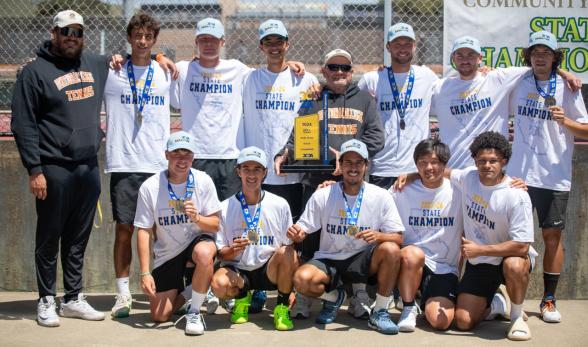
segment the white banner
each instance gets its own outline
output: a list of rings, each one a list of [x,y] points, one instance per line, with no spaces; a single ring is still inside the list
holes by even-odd
[[[559,48],[563,51],[565,57],[560,68],[573,72],[576,75],[581,77],[584,83],[588,83],[588,0],[444,0],[444,52],[443,61],[446,73],[451,69],[450,52],[454,40],[460,36],[469,35],[479,39],[484,56],[482,64],[493,67],[519,66],[524,64],[522,58],[522,49],[527,47],[530,33],[541,30],[550,31],[557,37]]]

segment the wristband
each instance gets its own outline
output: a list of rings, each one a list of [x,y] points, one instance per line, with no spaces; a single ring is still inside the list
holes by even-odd
[[[151,275],[151,272],[149,271],[145,272],[140,273],[141,278],[142,277],[149,276]]]
[[[159,63],[162,58],[165,57],[165,54],[161,53],[157,53],[159,54],[156,54],[155,59],[155,61]]]

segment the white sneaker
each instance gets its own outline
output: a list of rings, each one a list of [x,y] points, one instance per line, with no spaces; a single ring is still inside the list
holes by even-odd
[[[298,319],[306,319],[310,317],[310,311],[312,304],[312,299],[296,292],[296,302],[294,306],[291,311],[291,316]]]
[[[55,297],[51,296],[46,296],[39,299],[37,309],[37,321],[39,325],[47,327],[58,327],[60,324],[59,318],[57,314],[56,308]]]
[[[368,295],[366,291],[362,290],[358,290],[356,294],[350,298],[348,309],[348,313],[357,319],[369,319],[371,311],[371,300]]]
[[[510,311],[510,300],[501,293],[496,293],[491,301],[490,310],[489,314],[483,319],[487,321],[496,319],[499,316],[503,317],[506,319],[510,319],[509,315]]]
[[[399,331],[404,332],[411,332],[415,331],[416,325],[416,319],[421,309],[416,305],[413,306],[405,306],[403,309],[398,323]]]
[[[201,335],[204,333],[205,325],[204,319],[202,313],[197,313],[191,312],[185,315],[186,320],[185,335]]]
[[[235,305],[235,299],[227,299],[223,301],[223,306],[228,313],[231,313]]]
[[[86,301],[86,297],[80,292],[77,300],[73,300],[67,303],[62,302],[60,306],[60,310],[59,314],[63,317],[74,318],[80,318],[86,320],[98,321],[105,319],[105,313],[97,311]]]
[[[544,322],[551,323],[557,323],[561,322],[562,317],[560,312],[557,309],[556,304],[556,300],[552,297],[547,297],[549,298],[544,298],[540,305],[541,317]]]
[[[132,299],[131,295],[120,294],[116,296],[116,301],[114,305],[111,310],[111,316],[115,318],[122,318],[129,317],[131,309],[132,303]]]
[[[209,289],[205,303],[207,311],[207,314],[214,314],[218,308],[219,306],[219,299],[214,295],[210,289]]]

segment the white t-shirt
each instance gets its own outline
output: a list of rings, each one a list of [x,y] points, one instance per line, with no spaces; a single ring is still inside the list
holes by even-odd
[[[364,250],[369,244],[363,240],[350,236],[347,230],[349,226],[341,184],[335,184],[326,188],[320,189],[311,196],[301,217],[297,223],[307,234],[315,232],[321,228],[320,247],[314,256],[315,260],[323,258],[338,260],[346,259]],[[386,233],[403,232],[404,228],[392,196],[384,189],[369,183],[364,183],[365,187],[362,204],[359,213],[357,224],[361,230],[370,229]],[[357,196],[346,195],[349,206],[352,210]]]
[[[403,236],[403,246],[414,245],[422,249],[425,254],[425,264],[436,274],[452,273],[458,275],[458,267],[461,245],[461,238],[463,231],[463,221],[460,190],[454,188],[449,180],[445,180],[441,186],[435,189],[431,189],[424,186],[421,180],[417,180],[404,188],[402,192],[393,192],[392,187],[390,191],[394,199],[403,223],[406,229]]]
[[[140,187],[134,224],[135,227],[149,229],[156,225],[156,239],[153,245],[154,261],[154,269],[182,252],[194,238],[203,233],[196,224],[191,221],[186,214],[174,208],[170,201],[168,187],[167,170],[163,170],[147,179]],[[219,212],[221,208],[212,179],[204,172],[192,169],[195,181],[195,190],[191,198],[200,214],[206,216]],[[171,184],[174,194],[180,198],[184,197],[186,190],[186,183],[181,184]]]
[[[274,73],[265,68],[254,71],[247,77],[243,91],[244,111],[244,138],[245,146],[256,146],[264,150],[268,159],[268,174],[264,182],[266,184],[278,185],[299,183],[301,179],[301,174],[289,174],[281,178],[275,174],[273,168],[273,158],[284,146],[287,142],[294,126],[294,119],[297,115],[301,104],[302,94],[318,81],[314,75],[307,73],[300,77],[296,76],[289,68],[279,73]]]
[[[138,107],[136,100],[134,102],[127,74],[127,64],[118,71],[110,70],[106,84],[104,96],[107,116],[106,151],[106,165],[105,172],[132,172],[155,173],[167,168],[167,161],[164,154],[167,139],[170,134],[170,90],[171,78],[156,62],[152,61],[154,72],[148,99],[143,108],[140,126],[135,122],[135,111]],[[140,100],[149,66],[133,66],[133,69],[137,87],[137,95]]]
[[[292,244],[291,240],[286,237],[287,230],[292,224],[292,218],[288,204],[286,200],[272,193],[265,191],[261,203],[261,208],[260,217],[257,229],[259,236],[259,241],[255,244],[251,244],[240,254],[232,261],[227,261],[222,263],[234,264],[237,268],[249,271],[256,269],[264,265],[281,246]],[[234,195],[222,202],[222,209],[221,226],[220,230],[217,234],[217,239],[216,243],[219,250],[225,247],[230,247],[233,243],[234,238],[247,237],[248,228],[242,213],[240,200]],[[249,205],[249,210],[253,217],[257,207],[256,205]]]
[[[479,174],[474,166],[463,170],[451,170],[451,181],[461,190],[462,200],[465,238],[478,244],[489,245],[497,244],[511,240],[524,243],[532,243],[534,239],[534,234],[532,206],[529,196],[524,190],[510,187],[512,179],[508,176],[500,184],[493,186],[485,186],[480,183]],[[501,263],[502,257],[483,256],[467,260],[472,264],[486,263],[496,265]]]
[[[449,146],[451,157],[448,163],[448,167],[459,169],[474,165],[469,148],[475,137],[486,131],[495,131],[499,132],[508,138],[508,123],[509,109],[508,98],[509,94],[516,86],[521,76],[530,69],[526,67],[512,67],[503,69],[496,69],[484,76],[479,73],[473,80],[463,80],[458,77],[445,78],[436,83],[434,87],[430,114],[437,115],[438,119],[440,139]]]
[[[574,136],[565,126],[561,126],[551,118],[551,113],[544,105],[544,100],[537,91],[533,74],[528,72],[511,95],[511,114],[515,114],[514,125],[514,139],[512,149],[512,156],[509,162],[508,171],[509,175],[522,178],[530,186],[560,191],[569,191],[571,187],[572,167],[572,160],[574,145]],[[563,108],[567,117],[582,123],[588,123],[588,118],[586,108],[580,91],[574,92],[568,89],[561,77],[557,76],[556,91],[556,103]],[[548,81],[538,81],[539,86],[545,91],[549,88]]]
[[[430,133],[429,116],[432,88],[438,77],[427,67],[413,65],[415,79],[409,103],[405,115],[405,130],[400,129],[400,117],[393,96],[388,76],[388,69],[369,72],[363,75],[357,86],[362,90],[366,90],[375,97],[377,106],[385,132],[385,144],[383,149],[373,157],[371,167],[370,174],[383,177],[396,177],[403,173],[417,171],[413,159],[413,150],[421,140],[428,138]],[[395,73],[394,77],[399,88],[401,101],[404,101],[407,86],[408,73]]]
[[[239,152],[239,148],[243,140],[238,138],[241,126],[243,106],[242,101],[242,90],[244,79],[251,69],[239,61],[234,59],[228,60],[221,59],[218,65],[213,68],[203,68],[198,61],[182,61],[177,64],[180,76],[172,85],[172,106],[181,109],[182,129],[195,136],[197,152],[195,154],[196,159],[237,159]]]

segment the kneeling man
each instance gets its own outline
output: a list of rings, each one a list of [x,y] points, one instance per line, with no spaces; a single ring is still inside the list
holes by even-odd
[[[360,141],[353,139],[342,144],[339,161],[343,178],[341,182],[315,192],[307,204],[304,212],[298,222],[289,228],[288,236],[296,242],[300,242],[309,234],[321,229],[320,247],[311,260],[299,268],[294,277],[295,290],[305,296],[323,298],[323,308],[316,320],[320,325],[333,322],[339,308],[345,300],[345,292],[342,287],[343,281],[350,283],[364,283],[377,281],[378,287],[375,305],[371,312],[368,322],[369,326],[385,334],[397,334],[398,328],[392,321],[387,310],[387,305],[399,271],[403,226],[393,199],[388,191],[363,181],[368,165],[368,152],[365,144]]]
[[[530,245],[534,240],[532,208],[529,196],[524,190],[511,187],[511,178],[503,172],[511,156],[511,148],[507,139],[499,133],[490,131],[480,134],[469,147],[476,166],[462,170],[451,170],[450,175],[451,181],[461,189],[465,236],[462,240],[461,251],[463,258],[467,259],[464,273],[458,287],[458,296],[455,316],[457,328],[461,330],[470,330],[488,315],[493,297],[500,284],[504,283],[512,302],[510,314],[511,324],[507,337],[512,340],[528,340],[532,337],[529,328],[524,320],[523,305],[529,280],[529,273],[531,269],[531,253],[536,254]]]
[[[204,331],[204,322],[199,310],[206,298],[212,277],[214,260],[216,255],[215,234],[218,230],[220,217],[220,205],[212,179],[206,173],[191,168],[196,148],[195,139],[188,133],[181,131],[171,135],[167,143],[166,158],[168,162],[168,169],[149,177],[140,187],[134,224],[138,228],[137,247],[141,272],[141,286],[143,291],[149,298],[152,319],[157,322],[164,322],[191,297],[192,303],[189,311],[185,316],[187,321],[185,331],[187,335],[201,335]],[[184,274],[187,264],[195,264],[191,287],[184,288]],[[150,238],[154,239],[152,257],[150,250]],[[155,268],[149,271],[151,257]]]
[[[224,299],[236,298],[234,307],[231,313],[231,322],[237,324],[248,322],[248,310],[252,296],[249,290],[278,290],[277,304],[274,310],[274,322],[276,330],[291,330],[294,326],[289,314],[289,297],[292,290],[292,277],[298,265],[297,256],[295,251],[286,235],[288,227],[292,225],[292,216],[286,200],[261,188],[263,180],[268,175],[266,153],[255,146],[244,148],[238,157],[236,171],[241,181],[242,191],[222,202],[221,229],[217,235],[217,244],[222,267],[215,272],[212,283],[213,292],[218,297]]]

